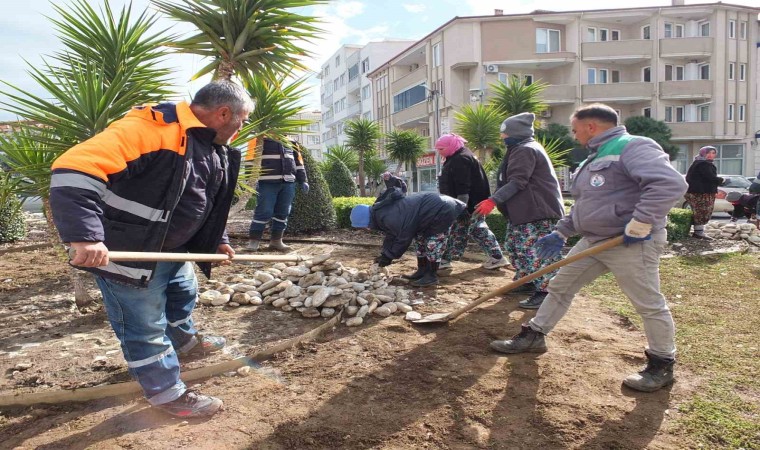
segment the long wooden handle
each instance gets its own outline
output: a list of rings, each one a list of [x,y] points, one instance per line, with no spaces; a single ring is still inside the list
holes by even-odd
[[[614,247],[623,243],[623,236],[618,236],[595,246],[561,260],[533,273],[487,293],[465,306],[451,313],[448,317],[451,320],[483,303],[484,302],[494,297],[502,294],[553,271],[572,262],[601,252]]]
[[[110,261],[146,261],[169,262],[219,262],[223,261],[240,262],[300,262],[305,260],[306,258],[300,255],[257,255],[237,254],[231,258],[225,254],[174,253],[148,252],[109,251],[108,256]]]

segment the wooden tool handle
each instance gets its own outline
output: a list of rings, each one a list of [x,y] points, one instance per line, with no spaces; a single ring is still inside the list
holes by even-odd
[[[148,252],[109,251],[108,256],[110,261],[146,261],[169,262],[220,262],[224,261],[239,262],[300,262],[307,259],[300,255],[259,255],[237,254],[231,258],[225,254],[174,253]]]
[[[449,314],[448,319],[452,320],[462,314],[472,309],[486,301],[494,297],[505,293],[528,282],[540,277],[570,263],[589,256],[596,254],[614,247],[623,243],[623,236],[619,236],[608,240],[600,244],[568,257],[561,260],[533,273],[487,293],[465,306]]]

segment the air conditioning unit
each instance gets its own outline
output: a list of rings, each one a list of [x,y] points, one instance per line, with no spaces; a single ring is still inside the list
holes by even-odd
[[[414,63],[410,65],[410,67],[409,71],[411,72],[417,70],[419,68],[419,64],[418,63]]]
[[[486,70],[486,73],[498,73],[499,69],[497,64],[489,64],[485,66]]]
[[[551,118],[552,114],[551,108],[546,108],[545,110],[541,111],[540,116],[542,118]]]

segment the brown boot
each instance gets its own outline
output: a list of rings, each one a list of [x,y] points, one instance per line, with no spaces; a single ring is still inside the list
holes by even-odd
[[[275,250],[283,252],[288,252],[293,249],[289,246],[285,245],[282,240],[284,231],[272,231],[271,235],[269,248]]]

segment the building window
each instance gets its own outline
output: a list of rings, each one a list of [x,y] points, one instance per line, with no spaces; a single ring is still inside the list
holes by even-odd
[[[651,118],[651,107],[646,107],[642,109],[642,116],[646,117]]]
[[[746,64],[742,63],[739,66],[739,81],[745,81],[746,77]]]
[[[651,38],[651,27],[650,25],[646,25],[641,27],[641,38],[645,40],[650,40]]]
[[[327,76],[328,76],[330,72],[330,68],[329,65],[324,68],[324,75]]]
[[[597,29],[594,27],[588,27],[586,37],[587,35],[587,42],[596,42],[597,40]]]
[[[536,28],[536,53],[545,53],[560,52],[560,31],[554,29]]]
[[[363,114],[363,118],[367,120],[371,120],[371,111],[369,111]]]
[[[366,73],[369,72],[370,69],[369,60],[370,59],[366,58],[361,62],[361,71],[362,73]]]
[[[587,69],[587,83],[590,84],[596,84],[596,69],[592,68],[588,68],[590,69]]]
[[[675,157],[671,162],[672,165],[679,173],[684,174],[687,172],[689,166],[688,153],[688,144],[675,144],[678,148],[678,152]]]
[[[684,66],[677,66],[666,64],[665,67],[665,81],[680,81],[684,80],[685,69]]]
[[[734,80],[735,78],[735,63],[731,62],[729,62],[728,67],[728,79],[730,80]]]
[[[684,24],[678,24],[667,22],[664,25],[664,38],[684,38]]]
[[[606,84],[609,82],[608,73],[608,69],[598,69],[597,74],[598,72],[598,83],[601,84]]]
[[[503,84],[507,84],[509,78],[509,74],[500,72],[497,76],[498,77],[498,81]]]
[[[620,75],[620,71],[616,70],[612,70],[611,73],[611,82],[614,83],[619,83],[621,82]]]
[[[744,104],[740,104],[738,107],[738,122],[745,122],[745,115],[746,105]]]
[[[441,48],[441,43],[437,43],[433,45],[432,50],[433,63],[433,67],[439,67],[441,64],[441,56],[440,52]]]
[[[699,74],[699,79],[704,80],[709,80],[710,78],[710,68],[709,64],[702,64],[698,66]]]
[[[745,21],[741,21],[739,25],[739,37],[742,41],[747,39],[747,31],[748,23]]]
[[[664,27],[664,38],[672,38],[673,36],[673,23],[667,22],[665,22]]]
[[[363,87],[362,88],[362,100],[365,100],[370,98],[371,94],[370,85],[368,85]]]
[[[675,38],[683,38],[684,36],[684,25],[682,24],[675,24]]]
[[[699,36],[702,37],[709,37],[710,35],[710,22],[708,21],[703,21],[705,22],[701,22],[698,24]]]
[[[609,30],[604,28],[600,28],[599,31],[599,40],[604,42],[609,40]]]
[[[349,81],[351,81],[359,76],[359,67],[358,63],[351,66],[348,70],[348,77]]]
[[[346,74],[344,73],[340,75],[340,81],[339,85],[341,86],[345,86],[346,82]]]
[[[667,123],[680,122],[684,122],[685,118],[684,117],[684,106],[678,106],[674,107],[672,106],[665,106],[665,114],[664,121]]]
[[[645,82],[650,82],[652,81],[651,74],[651,67],[647,66],[642,69],[642,81]]]
[[[743,173],[744,144],[723,144],[721,145],[716,145],[718,151],[714,162],[717,168],[718,173],[731,175],[732,174],[739,175]]]
[[[534,78],[532,74],[527,74],[523,75],[523,83],[527,86],[533,84],[534,80]]]
[[[734,121],[734,104],[728,104],[727,113],[727,121],[732,122]]]
[[[393,97],[393,112],[395,113],[422,102],[426,100],[426,87],[424,84],[420,84],[398,94]]]
[[[734,20],[729,20],[728,23],[728,37],[731,39],[735,39],[736,35],[736,21]]]
[[[337,68],[340,64],[341,58],[340,60],[340,55],[339,55],[335,57],[335,67]]]
[[[703,122],[709,122],[710,120],[710,108],[709,104],[704,104],[702,105],[697,105],[698,119],[698,121]]]
[[[620,39],[621,34],[620,30],[611,30],[611,40],[614,41],[619,41]]]
[[[338,90],[339,88],[339,80],[337,77],[333,82],[333,90],[334,92]]]

